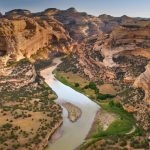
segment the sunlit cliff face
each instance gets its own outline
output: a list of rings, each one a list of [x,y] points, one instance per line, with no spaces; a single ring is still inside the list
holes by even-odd
[[[0,60],[0,64],[1,66],[5,64],[9,61],[14,62],[12,61],[17,61],[24,58],[25,57],[29,59],[35,58],[36,53],[38,56],[41,52],[45,53],[42,55],[48,55],[48,52],[56,51],[60,51],[64,53],[70,52],[72,45],[71,39],[67,30],[65,30],[64,25],[52,17],[50,16],[45,17],[41,16],[31,16],[13,15],[13,17],[6,14],[5,18],[0,18],[0,55],[1,59]]]

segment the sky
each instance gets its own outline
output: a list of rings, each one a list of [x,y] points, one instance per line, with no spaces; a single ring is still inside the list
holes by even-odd
[[[63,10],[71,7],[75,7],[78,11],[86,12],[89,14],[91,14],[97,16],[101,14],[106,14],[114,16],[118,16],[127,15],[133,17],[141,17],[150,18],[150,0],[0,0],[0,12],[4,13],[5,12],[14,9],[27,9],[33,12],[37,12],[42,11],[48,8],[56,8],[61,9]]]

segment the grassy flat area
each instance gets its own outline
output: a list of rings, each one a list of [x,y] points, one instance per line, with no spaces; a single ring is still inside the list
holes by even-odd
[[[119,119],[118,119],[111,124],[106,131],[101,131],[95,134],[93,137],[101,137],[115,135],[123,134],[127,133],[132,129],[135,124],[135,120],[132,114],[129,113],[124,110],[121,105],[113,103],[114,102],[102,102],[104,103],[100,103],[100,106],[105,110],[108,112],[114,113],[118,115],[119,117]]]
[[[90,83],[88,82],[90,81],[88,81],[84,79],[78,75],[74,74],[70,72],[67,73],[63,72],[59,72],[55,70],[54,73],[55,73],[55,77],[60,81],[66,85],[70,86],[71,87],[77,91],[80,92],[84,92],[82,88]],[[80,83],[80,84],[79,86],[75,86],[76,83]]]
[[[111,148],[113,150],[121,148],[131,147],[134,148],[148,148],[148,141],[143,138],[140,138],[141,135],[144,135],[144,133],[143,129],[136,126],[136,121],[131,113],[126,112],[122,107],[122,106],[111,102],[105,101],[106,102],[101,102],[99,103],[100,105],[104,110],[108,112],[117,114],[120,117],[111,123],[107,130],[102,130],[101,128],[95,133],[84,142],[81,148],[81,149],[85,150],[92,150],[105,149],[109,149]],[[135,127],[135,131],[132,129]],[[131,132],[132,130],[134,131],[132,132]]]
[[[55,70],[55,77],[60,81],[66,85],[67,85],[79,92],[84,94],[91,98],[92,99],[102,100],[112,98],[115,96],[108,93],[109,94],[102,94],[100,90],[100,87],[94,83],[87,80],[81,77],[77,74],[75,74],[71,72],[67,72],[67,73],[60,71],[59,72]]]

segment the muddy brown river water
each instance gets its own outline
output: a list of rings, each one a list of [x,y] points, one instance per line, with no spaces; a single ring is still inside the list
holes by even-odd
[[[53,66],[41,71],[41,75],[45,78],[46,83],[55,91],[59,98],[55,101],[63,107],[63,124],[60,128],[54,135],[57,139],[50,141],[48,146],[45,150],[73,150],[83,143],[94,121],[95,116],[99,108],[99,106],[87,97],[84,95],[80,93],[65,85],[56,79],[52,73],[53,71],[61,62],[59,58],[55,58],[53,63],[56,65],[53,65]],[[81,117],[75,122],[73,124],[68,118],[68,114],[67,110],[61,104],[65,102],[68,102],[73,104],[81,109],[82,113]]]

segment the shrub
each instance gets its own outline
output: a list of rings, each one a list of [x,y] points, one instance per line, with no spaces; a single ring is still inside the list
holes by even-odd
[[[97,97],[97,99],[104,100],[108,97],[106,95],[98,94]]]
[[[83,87],[85,88],[83,89],[88,89],[89,87],[89,85],[87,85]]]
[[[75,87],[79,87],[81,85],[79,83],[75,83]]]
[[[114,101],[110,101],[109,104],[111,107],[114,106]]]
[[[104,100],[108,98],[114,98],[114,95],[106,94],[97,94],[97,98],[101,100]]]
[[[98,85],[103,85],[104,83],[104,81],[100,80],[99,82],[98,80]]]
[[[89,84],[89,88],[93,89],[94,90],[98,89],[97,88],[95,83],[94,82],[90,82]]]
[[[13,124],[7,123],[3,125],[3,128],[8,129],[9,129],[13,126],[11,125]]]
[[[121,140],[120,146],[124,147],[125,145],[126,147],[127,143],[124,139],[122,142]]]
[[[144,134],[144,130],[141,128],[137,128],[136,131],[136,135],[138,136],[142,136]]]
[[[99,94],[99,89],[97,87],[95,90],[95,94]]]
[[[115,103],[115,106],[118,107],[122,108],[122,107],[121,103]]]

